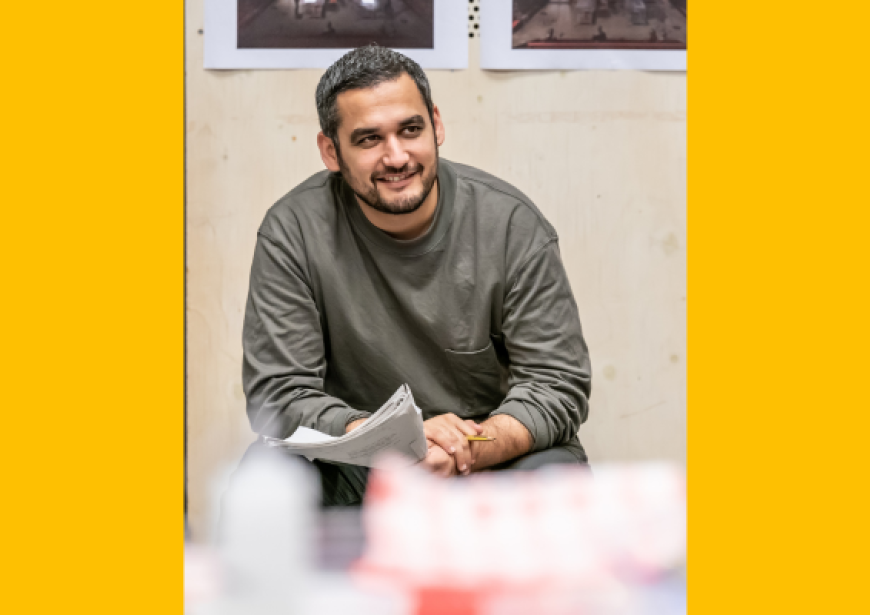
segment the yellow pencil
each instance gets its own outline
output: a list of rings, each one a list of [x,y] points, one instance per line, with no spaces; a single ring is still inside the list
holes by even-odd
[[[466,437],[467,441],[494,441],[497,439],[494,437],[476,436],[472,436],[468,435]]]

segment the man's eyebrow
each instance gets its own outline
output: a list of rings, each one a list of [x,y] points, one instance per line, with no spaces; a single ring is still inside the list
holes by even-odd
[[[421,124],[425,124],[424,116],[418,115],[413,116],[402,121],[399,125],[401,128],[406,127],[410,125]]]
[[[352,143],[363,137],[379,133],[379,128],[358,128],[353,130],[349,138]],[[402,120],[399,124],[399,128],[404,128],[411,125],[416,125],[425,124],[425,120],[423,116],[418,114]]]

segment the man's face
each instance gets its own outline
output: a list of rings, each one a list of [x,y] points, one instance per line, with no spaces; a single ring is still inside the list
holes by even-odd
[[[434,110],[434,123],[430,120],[427,108],[415,83],[409,75],[403,74],[397,80],[384,82],[371,88],[351,90],[342,93],[336,98],[340,122],[338,133],[339,149],[335,154],[340,171],[345,180],[360,199],[376,210],[391,214],[406,214],[417,210],[423,203],[433,187],[437,173],[438,155],[437,146],[443,142],[444,135],[438,110]]]

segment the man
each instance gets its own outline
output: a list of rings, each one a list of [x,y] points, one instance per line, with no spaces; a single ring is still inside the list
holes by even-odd
[[[446,477],[492,468],[534,468],[549,463],[586,463],[576,432],[588,413],[590,366],[576,307],[558,251],[556,232],[524,195],[506,183],[473,168],[439,159],[438,148],[445,141],[445,128],[423,72],[415,62],[388,49],[372,45],[349,52],[325,71],[315,95],[322,131],[316,139],[326,170],[314,175],[277,202],[267,214],[258,232],[245,317],[243,378],[251,427],[259,434],[285,438],[301,425],[337,436],[356,428],[403,383],[408,383],[423,414],[429,450],[421,466]],[[325,504],[359,504],[365,488],[366,468],[315,462],[323,483]],[[466,435],[495,436],[492,442],[468,442]]]

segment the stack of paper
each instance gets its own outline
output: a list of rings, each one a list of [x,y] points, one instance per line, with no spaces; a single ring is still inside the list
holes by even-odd
[[[371,467],[376,467],[378,455],[388,450],[398,452],[415,462],[423,459],[428,451],[421,410],[417,408],[408,385],[402,385],[388,401],[359,427],[341,437],[336,437],[301,426],[287,439],[265,438],[267,445],[283,448],[293,453],[312,459]]]

